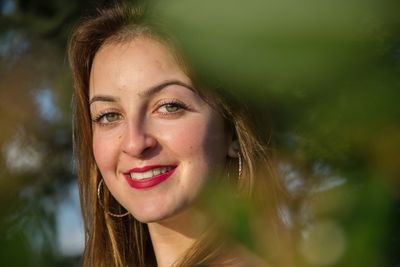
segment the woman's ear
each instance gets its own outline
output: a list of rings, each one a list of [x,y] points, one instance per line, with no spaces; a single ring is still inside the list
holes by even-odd
[[[235,140],[232,140],[229,146],[228,151],[228,156],[232,158],[238,158],[238,152],[240,152],[240,147],[239,142],[236,138]]]

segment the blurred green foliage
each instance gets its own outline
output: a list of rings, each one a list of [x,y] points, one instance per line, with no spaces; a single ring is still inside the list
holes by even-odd
[[[298,184],[291,191],[293,198],[289,208],[291,216],[290,221],[296,241],[297,266],[397,266],[400,262],[399,252],[400,248],[399,230],[397,226],[399,219],[400,169],[400,109],[397,104],[400,97],[400,46],[400,5],[399,1],[385,0],[316,1],[312,0],[252,1],[176,1],[157,1],[153,16],[167,22],[163,27],[174,33],[197,75],[213,86],[237,95],[254,110],[258,110],[261,122],[268,111],[272,120],[277,150],[284,165],[289,165],[291,170],[284,175],[289,186]],[[271,126],[265,125],[266,130]]]
[[[260,111],[260,121],[268,113],[274,136],[284,178],[291,195],[285,217],[296,241],[296,266],[398,266],[400,262],[399,197],[400,189],[400,109],[397,102],[400,98],[400,3],[395,0],[342,0],[330,1],[302,0],[251,0],[246,2],[234,0],[169,0],[165,1],[144,1],[155,6],[152,14],[180,43],[182,50],[199,77],[216,87],[238,96],[252,109]],[[79,266],[79,256],[71,258],[59,253],[55,220],[58,205],[65,197],[65,189],[74,178],[73,171],[70,116],[71,83],[66,60],[65,47],[74,25],[83,15],[91,14],[101,1],[77,1],[2,0],[0,23],[0,110],[2,121],[0,136],[0,264],[16,266]],[[253,247],[249,226],[251,210],[226,196],[221,203],[238,219],[226,228],[234,237]],[[49,92],[55,107],[45,111],[40,97]]]
[[[74,179],[73,171],[71,133],[71,113],[70,106],[72,94],[70,76],[65,55],[65,48],[72,26],[81,14],[80,9],[88,6],[88,2],[70,1],[24,1],[2,0],[0,4],[0,110],[2,122],[0,137],[0,266],[79,266],[80,255],[64,255],[60,249],[57,235],[59,231],[56,221],[60,206],[66,198],[68,187]]]

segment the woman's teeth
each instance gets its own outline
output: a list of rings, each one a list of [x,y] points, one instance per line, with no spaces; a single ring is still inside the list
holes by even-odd
[[[133,179],[137,179],[139,180],[144,179],[151,178],[158,175],[165,173],[171,170],[173,168],[171,167],[162,167],[160,168],[156,168],[148,171],[142,172],[132,172],[130,173],[130,177]]]

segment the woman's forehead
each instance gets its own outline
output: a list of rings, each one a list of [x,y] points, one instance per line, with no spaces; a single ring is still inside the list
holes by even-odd
[[[171,54],[168,49],[156,41],[146,38],[138,38],[126,43],[110,43],[105,45],[97,52],[93,62],[90,78],[90,95],[97,91],[101,91],[111,88],[125,88],[133,86],[140,88],[147,88],[155,84],[171,80],[177,80],[190,85],[191,81]]]

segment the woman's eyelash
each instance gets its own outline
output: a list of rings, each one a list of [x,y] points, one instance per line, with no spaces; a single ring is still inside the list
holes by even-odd
[[[100,113],[92,117],[92,122],[99,122],[105,115],[109,113],[110,112],[104,112]]]
[[[105,111],[98,114],[92,118],[92,122],[102,124],[106,124],[114,122],[112,121],[102,122],[102,120],[106,118],[106,117],[111,115],[115,117],[111,119],[118,119],[118,118],[120,115],[118,113],[110,111]]]
[[[183,109],[187,110],[190,109],[188,105],[176,99],[171,99],[173,100],[169,100],[161,101],[157,106],[157,110],[158,110],[164,107],[174,107],[179,109],[177,110],[173,111],[159,112],[162,113],[166,113],[164,114],[173,113],[179,112],[179,110]]]

